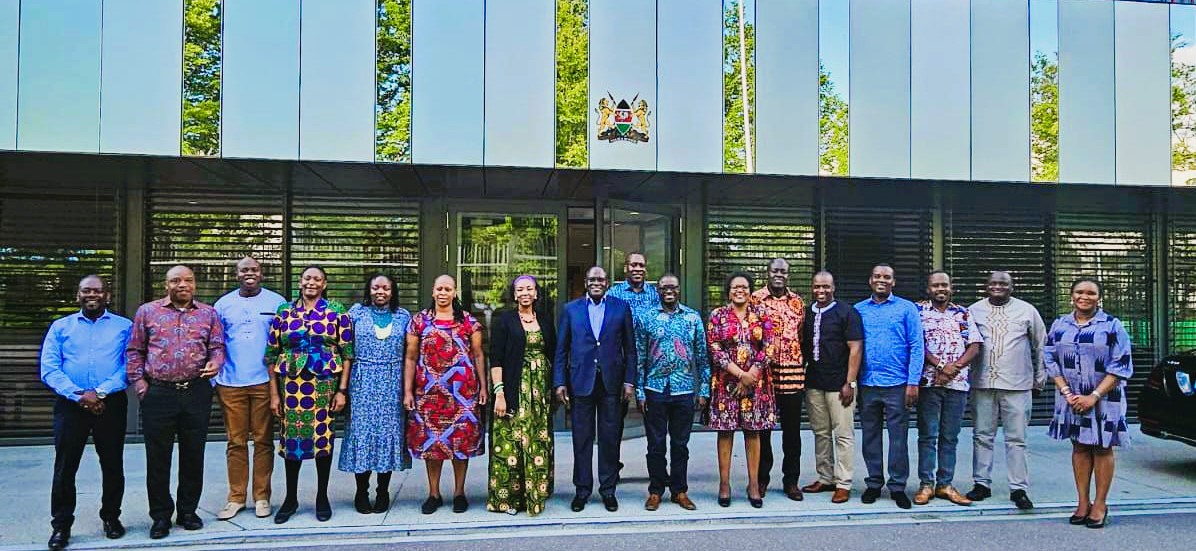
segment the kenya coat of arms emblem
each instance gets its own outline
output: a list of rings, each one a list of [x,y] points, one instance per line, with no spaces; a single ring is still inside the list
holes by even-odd
[[[608,92],[607,97],[600,98],[596,111],[599,115],[598,126],[598,139],[610,142],[621,141],[629,141],[635,143],[645,142],[649,141],[649,124],[648,117],[650,113],[646,100],[638,98],[638,94],[629,102],[624,99],[617,100]]]

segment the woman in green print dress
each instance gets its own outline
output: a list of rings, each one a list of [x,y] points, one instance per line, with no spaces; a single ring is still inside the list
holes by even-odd
[[[551,420],[550,362],[555,350],[555,332],[551,318],[538,308],[540,291],[534,276],[524,275],[515,279],[510,288],[517,308],[505,312],[497,319],[492,330],[491,349],[491,378],[495,383],[495,400],[492,433],[487,510],[494,512],[505,512],[513,515],[523,509],[532,517],[542,512],[553,487],[553,448]]]
[[[343,305],[323,298],[328,280],[322,267],[312,266],[303,270],[300,277],[300,298],[279,307],[268,335],[266,357],[270,377],[271,408],[281,421],[279,454],[283,457],[286,470],[286,496],[274,519],[275,524],[285,523],[298,509],[296,493],[300,468],[304,460],[314,459],[317,470],[316,516],[319,521],[328,521],[332,513],[327,494],[334,439],[333,414],[342,411],[346,404],[346,391],[350,376],[350,364],[354,356],[352,325]]]

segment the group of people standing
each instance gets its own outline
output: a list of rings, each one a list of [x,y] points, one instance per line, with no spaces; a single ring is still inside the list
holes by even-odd
[[[1132,373],[1129,338],[1121,322],[1100,309],[1100,283],[1082,278],[1071,287],[1074,311],[1056,320],[1048,332],[1034,307],[1013,297],[1009,273],[992,272],[986,297],[967,308],[954,304],[950,275],[936,271],[927,278],[927,299],[916,304],[892,294],[896,279],[892,267],[878,264],[870,273],[871,296],[851,306],[836,301],[834,275],[820,271],[811,280],[809,305],[790,287],[789,262],[773,259],[761,289],[746,272],[727,277],[723,304],[707,318],[681,302],[681,280],[669,272],[650,284],[644,254],[626,255],[623,282],[611,287],[605,269],[595,266],[585,274],[586,295],[564,305],[561,322],[554,322],[536,277],[522,274],[509,283],[513,307],[499,315],[490,328],[489,363],[483,351],[483,326],[461,306],[452,276],[436,277],[429,306],[414,314],[399,307],[394,279],[379,273],[365,281],[361,302],[348,307],[326,298],[327,272],[315,265],[301,271],[297,298],[290,301],[262,286],[262,267],[250,257],[235,264],[239,287],[209,306],[194,300],[195,274],[185,265],[167,270],[164,298],[143,304],[132,321],[108,311],[109,287],[96,275],[81,279],[77,295],[80,311],[52,323],[41,352],[41,379],[59,395],[54,409],[55,455],[50,550],[68,545],[75,506],[75,478],[88,436],[93,437],[103,473],[102,518],[106,537],[122,537],[123,451],[130,388],[141,403],[152,539],[167,537],[174,523],[190,531],[204,526],[196,512],[203,484],[203,457],[213,397],[219,400],[227,433],[228,499],[216,518],[231,520],[253,500],[253,513],[284,524],[298,511],[297,486],[303,462],[316,463],[316,519],[326,522],[333,514],[327,492],[336,437],[333,418],[348,408],[338,468],[356,475],[355,509],[362,514],[387,512],[391,473],[409,468],[413,457],[425,461],[429,488],[420,511],[431,515],[445,504],[439,486],[444,462],[453,463],[453,512],[468,510],[465,486],[469,459],[490,451],[487,511],[539,515],[553,492],[553,411],[558,404],[569,408],[574,458],[572,511],[583,511],[594,489],[593,454],[597,443],[598,492],[606,510],[616,511],[624,417],[633,403],[642,413],[647,441],[648,511],[660,508],[666,488],[672,503],[694,511],[687,484],[688,444],[695,416],[718,434],[719,506],[731,505],[730,471],[734,433],[743,433],[750,505],[762,507],[774,461],[771,431],[781,430],[783,495],[800,502],[804,493],[833,492],[832,503],[851,499],[855,409],[859,409],[867,473],[862,502],[873,503],[886,485],[895,504],[909,509],[907,432],[911,407],[918,413],[918,505],[939,497],[961,505],[991,497],[994,436],[1003,426],[1011,501],[1030,509],[1024,438],[1033,394],[1052,376],[1058,393],[1050,436],[1072,440],[1078,504],[1071,523],[1103,527],[1114,463],[1112,448],[1127,442],[1125,383]],[[957,440],[970,393],[975,425],[973,488],[963,496],[953,486]],[[804,406],[814,431],[817,479],[800,486],[800,423]],[[271,506],[272,451],[283,457],[287,493],[276,512]],[[179,453],[177,502],[168,488],[174,442]],[[887,481],[882,441],[888,431]],[[248,449],[253,440],[252,477]]]

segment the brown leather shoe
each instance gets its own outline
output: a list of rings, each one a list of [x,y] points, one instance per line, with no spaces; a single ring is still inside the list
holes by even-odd
[[[820,481],[816,481],[801,488],[801,491],[807,493],[819,493],[832,491],[837,489],[833,485],[825,484]]]
[[[803,501],[803,494],[801,490],[797,485],[787,486],[789,487],[784,488],[784,492],[787,497],[791,500],[796,501]]]
[[[850,489],[835,488],[831,501],[832,503],[839,504],[849,501],[850,497]]]
[[[968,506],[972,504],[972,500],[961,494],[952,486],[944,486],[938,488],[935,492],[935,497],[946,499],[954,504],[964,506]]]
[[[926,505],[934,496],[934,489],[929,486],[921,486],[913,498],[913,503],[917,505]]]
[[[645,503],[645,509],[649,511],[654,511],[658,510],[662,499],[661,495],[655,494],[650,494]]]
[[[697,509],[696,505],[691,501],[686,492],[680,492],[671,496],[670,501],[677,504],[683,508],[692,511]]]

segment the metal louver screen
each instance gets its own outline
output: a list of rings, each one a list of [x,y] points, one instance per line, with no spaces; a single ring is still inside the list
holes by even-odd
[[[1151,217],[1145,214],[1059,213],[1056,218],[1055,274],[1056,286],[1056,314],[1071,312],[1070,288],[1073,281],[1080,276],[1094,276],[1103,286],[1102,306],[1105,311],[1121,320],[1131,337],[1133,344],[1134,375],[1128,383],[1129,417],[1136,418],[1137,396],[1156,360],[1154,352],[1156,336],[1151,309],[1152,299]],[[1046,319],[1048,326],[1054,319]]]
[[[764,280],[768,264],[773,258],[782,257],[790,262],[790,287],[806,298],[811,277],[816,270],[816,238],[817,228],[813,211],[806,208],[730,207],[711,206],[706,213],[707,246],[705,267],[706,295],[705,310],[709,311],[725,302],[723,287],[726,278],[732,273],[740,271],[752,274],[758,287],[766,284]]]
[[[347,305],[361,300],[366,277],[376,272],[386,273],[395,280],[400,304],[411,311],[419,307],[419,204],[382,199],[358,199],[305,197],[294,199],[291,226],[291,265],[290,274],[295,290],[302,270],[309,265],[319,265],[328,273],[327,297]]]
[[[1168,293],[1167,300],[1170,350],[1174,353],[1196,349],[1196,216],[1173,215],[1169,221],[1167,231],[1168,239],[1167,248],[1168,252],[1166,282]]]
[[[111,284],[115,281],[115,262],[117,211],[114,196],[100,193],[90,198],[0,194],[0,437],[45,436],[52,434],[54,394],[40,380],[39,351],[46,331],[53,320],[77,310],[76,295],[78,282],[83,275],[98,274]]]
[[[826,257],[824,264],[835,276],[837,299],[853,303],[870,296],[868,281],[872,267],[881,263],[890,264],[894,269],[896,280],[894,294],[912,300],[918,300],[924,292],[925,279],[930,270],[932,251],[931,216],[929,210],[921,209],[826,208],[824,215],[826,231],[824,249]]]

